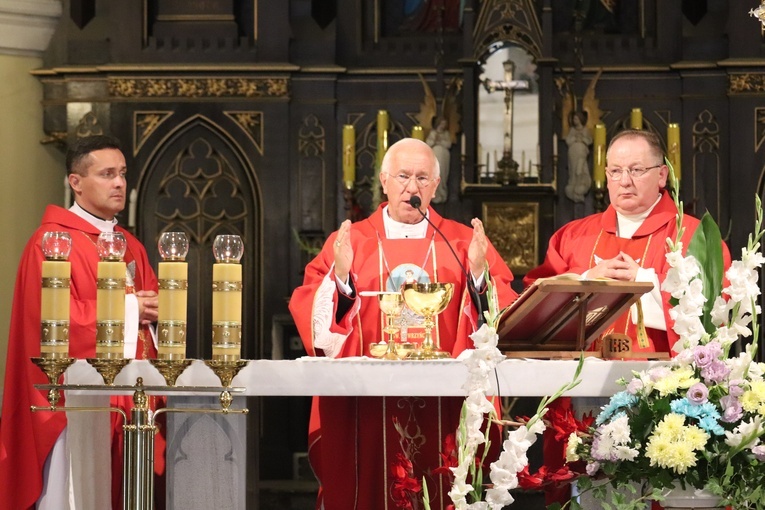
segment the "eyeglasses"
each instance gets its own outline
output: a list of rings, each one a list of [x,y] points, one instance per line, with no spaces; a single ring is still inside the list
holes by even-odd
[[[408,186],[409,183],[413,178],[418,188],[424,188],[428,187],[433,180],[426,176],[420,176],[410,175],[402,172],[395,175],[389,174],[388,175],[396,180],[400,184],[404,187]]]
[[[649,171],[653,169],[658,168],[662,166],[661,164],[650,167],[644,168],[640,167],[628,168],[618,168],[607,169],[606,173],[609,179],[615,181],[620,181],[625,173],[629,174],[632,179],[638,179],[642,177]]]

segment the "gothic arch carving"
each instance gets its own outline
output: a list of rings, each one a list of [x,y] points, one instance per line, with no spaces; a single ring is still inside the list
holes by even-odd
[[[187,352],[189,357],[210,359],[211,353],[211,321],[213,242],[218,234],[236,234],[242,236],[246,255],[242,258],[244,285],[243,302],[246,311],[262,292],[262,199],[257,177],[244,149],[235,143],[220,126],[203,116],[195,115],[178,125],[158,145],[159,149],[149,157],[142,171],[138,187],[141,236],[147,245],[150,257],[156,264],[158,257],[155,247],[160,234],[166,231],[184,231],[190,240],[190,249],[187,258],[189,266],[188,339]],[[243,357],[259,352],[255,343],[260,329],[260,313],[243,314]]]

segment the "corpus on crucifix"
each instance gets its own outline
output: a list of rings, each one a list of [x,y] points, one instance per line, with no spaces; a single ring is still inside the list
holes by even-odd
[[[514,63],[510,60],[503,62],[504,76],[503,81],[494,81],[488,78],[482,81],[484,87],[489,94],[498,91],[504,91],[504,102],[505,106],[503,118],[503,150],[502,159],[497,162],[497,169],[495,173],[496,180],[502,184],[515,184],[519,181],[518,164],[513,158],[513,98],[515,90],[527,90],[531,87],[527,80],[514,80]]]

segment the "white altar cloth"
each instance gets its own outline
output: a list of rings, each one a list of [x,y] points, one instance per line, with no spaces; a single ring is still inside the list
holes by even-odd
[[[425,361],[389,361],[361,357],[338,359],[304,357],[296,360],[251,360],[233,380],[232,386],[244,388],[243,395],[252,396],[466,396],[462,387],[467,377],[467,369],[463,363],[453,359]],[[506,359],[498,365],[497,374],[500,396],[543,396],[552,394],[572,379],[578,360],[540,360]],[[616,383],[620,377],[630,378],[633,370],[642,370],[666,362],[648,361],[607,361],[594,358],[585,358],[581,383],[565,395],[570,396],[610,396],[624,388]],[[144,386],[165,386],[165,380],[147,360],[134,360],[122,370],[115,380],[115,385],[134,385],[138,376],[142,377]],[[194,393],[194,387],[220,387],[220,382],[212,370],[199,360],[195,360],[177,380],[177,391],[187,387],[190,393]],[[100,375],[83,360],[79,360],[67,370],[67,384],[94,385],[103,384]],[[496,395],[496,381],[492,381],[494,391]]]

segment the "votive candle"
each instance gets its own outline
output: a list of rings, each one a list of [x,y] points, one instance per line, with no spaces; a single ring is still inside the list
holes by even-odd
[[[640,108],[632,108],[630,115],[630,128],[639,130],[643,128],[642,112]]]
[[[673,169],[676,178],[679,182],[681,178],[681,163],[680,128],[678,123],[669,123],[667,130],[667,155]]]
[[[188,264],[183,261],[163,261],[158,264],[158,359],[186,359],[186,343],[188,276]]]
[[[240,359],[241,351],[241,324],[242,302],[242,265],[235,263],[214,263],[213,268],[213,290],[212,305],[213,339],[212,351],[214,360],[222,360],[231,361]]]
[[[97,267],[97,295],[96,318],[97,333],[96,338],[96,358],[122,358],[124,354],[125,289],[126,285],[126,265],[124,261],[100,260]]]
[[[70,297],[70,286],[71,264],[65,260],[46,260],[42,262],[41,273],[42,286],[41,291],[41,358],[61,358],[68,357],[69,343]]]
[[[355,129],[353,125],[344,125],[342,138],[343,142],[342,154],[343,178],[344,183],[347,189],[353,188],[355,180]]]
[[[606,147],[606,129],[604,124],[599,123],[595,125],[593,140],[594,144],[593,165],[593,180],[597,188],[601,188],[605,185]]]

